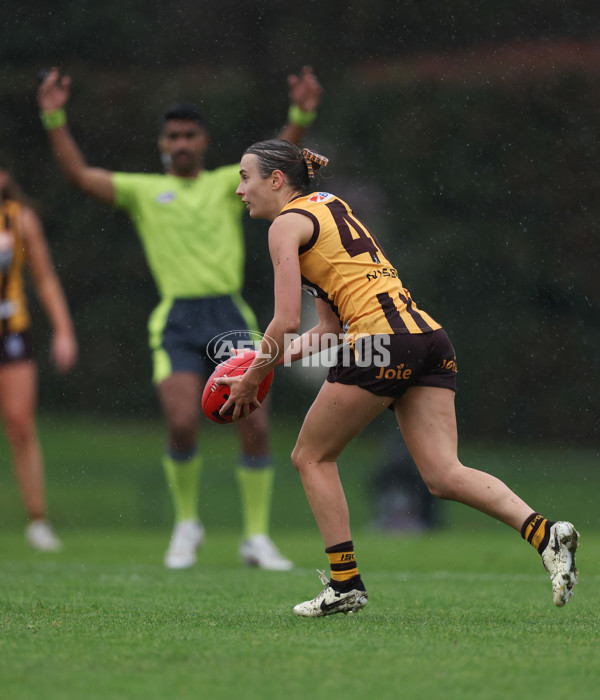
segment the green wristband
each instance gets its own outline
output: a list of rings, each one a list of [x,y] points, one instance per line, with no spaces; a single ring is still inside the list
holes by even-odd
[[[304,111],[296,104],[292,104],[289,109],[288,114],[288,119],[290,123],[300,127],[306,128],[312,124],[316,117],[316,111]]]
[[[43,111],[40,113],[40,117],[43,127],[47,130],[51,130],[66,125],[66,114],[64,109],[57,109],[52,111]]]

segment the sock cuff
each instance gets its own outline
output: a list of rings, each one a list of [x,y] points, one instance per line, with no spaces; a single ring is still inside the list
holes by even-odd
[[[342,581],[331,579],[329,584],[333,589],[338,591],[343,592],[350,589],[354,589],[362,591],[366,590],[360,574],[357,574],[344,581]]]
[[[243,453],[240,457],[240,465],[245,468],[252,469],[263,469],[269,467],[272,463],[272,459],[270,454],[260,456],[256,456],[250,455]]]
[[[543,518],[538,512],[533,512],[524,522],[521,528],[521,535],[523,539],[530,541],[530,537],[532,534],[543,520]]]
[[[186,450],[179,450],[168,445],[165,451],[166,456],[176,462],[181,462],[188,461],[192,459],[197,455],[199,446],[195,445],[190,448]]]
[[[550,536],[550,530],[555,521],[549,521],[538,513],[532,513],[527,519],[523,525],[521,531],[522,537],[535,547],[540,554],[548,544]]]
[[[351,540],[326,548],[325,551],[327,554],[332,553],[353,551],[354,549],[353,541]]]

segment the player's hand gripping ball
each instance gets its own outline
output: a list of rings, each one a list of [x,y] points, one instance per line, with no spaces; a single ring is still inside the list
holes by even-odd
[[[230,377],[243,375],[253,362],[256,352],[251,349],[242,353],[235,355],[217,366],[206,383],[202,397],[202,409],[205,416],[210,420],[217,423],[223,424],[232,422],[233,407],[221,416],[219,411],[229,398],[230,388],[227,384],[218,384],[213,380],[226,376]],[[258,401],[262,403],[268,393],[274,377],[274,371],[272,371],[264,378],[259,387],[257,395]],[[258,407],[249,406],[250,414]]]

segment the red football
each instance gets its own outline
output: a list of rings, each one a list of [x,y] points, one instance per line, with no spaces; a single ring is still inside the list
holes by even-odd
[[[229,397],[229,386],[225,384],[216,384],[214,380],[226,375],[230,377],[244,374],[253,361],[257,353],[253,350],[247,350],[228,359],[217,366],[206,383],[202,397],[202,409],[206,417],[213,422],[224,424],[232,422],[233,407],[224,416],[218,413]],[[260,384],[257,397],[260,402],[267,396],[274,377],[274,371],[272,370]],[[254,411],[256,407],[250,407],[250,412]]]

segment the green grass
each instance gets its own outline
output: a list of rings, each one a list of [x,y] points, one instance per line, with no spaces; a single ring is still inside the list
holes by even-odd
[[[299,568],[290,575],[240,569],[236,561],[237,535],[216,533],[209,537],[198,567],[186,572],[167,572],[157,560],[165,539],[154,532],[67,533],[65,553],[51,556],[28,553],[17,535],[0,536],[3,564],[0,573],[0,672],[3,698],[252,698],[326,698],[343,690],[345,698],[398,697],[443,698],[596,697],[600,668],[597,651],[600,568],[600,536],[588,534],[581,549],[582,578],[573,601],[563,610],[552,607],[549,582],[534,553],[508,533],[465,533],[458,530],[417,537],[359,535],[356,540],[370,595],[370,605],[358,615],[312,620],[295,619],[290,606],[320,590],[313,566],[324,565],[319,540],[309,533],[288,533],[278,538],[287,553],[292,554]]]
[[[487,469],[507,481],[532,505],[547,515],[574,519],[583,536],[578,560],[581,576],[573,601],[563,610],[552,606],[549,581],[535,552],[508,528],[456,504],[444,504],[442,529],[419,535],[381,535],[367,528],[374,511],[371,475],[380,458],[378,429],[364,435],[340,463],[351,509],[359,564],[369,591],[370,603],[360,614],[313,620],[296,619],[290,607],[321,590],[315,569],[327,567],[322,546],[295,473],[287,464],[296,426],[277,425],[274,448],[278,469],[273,514],[274,535],[283,552],[297,563],[291,574],[241,569],[237,560],[239,509],[232,469],[236,446],[220,425],[208,428],[204,439],[206,462],[201,501],[208,537],[197,567],[185,572],[166,571],[161,562],[172,519],[158,458],[163,442],[162,427],[50,418],[41,421],[53,518],[66,546],[59,555],[40,555],[23,546],[21,509],[9,472],[8,458],[2,458],[0,474],[0,693],[2,700],[54,699],[271,698],[447,698],[451,700],[541,697],[552,700],[596,698],[599,681],[600,536],[597,461],[594,451],[527,446],[490,448],[466,444],[461,452],[464,462]]]

